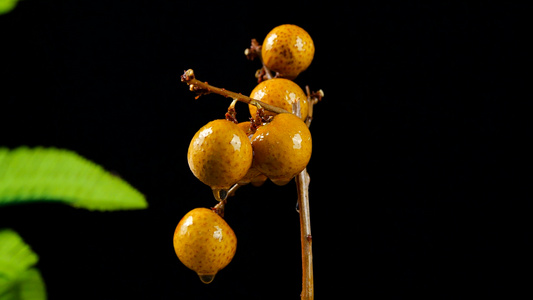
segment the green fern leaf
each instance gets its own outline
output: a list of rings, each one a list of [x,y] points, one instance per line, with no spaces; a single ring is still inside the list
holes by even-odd
[[[6,290],[4,294],[0,294],[0,300],[46,300],[47,298],[45,285],[39,270],[35,268],[31,268],[21,273],[17,279],[13,281],[9,284],[9,289]]]
[[[0,279],[11,279],[15,277],[20,273],[37,263],[38,257],[16,232],[10,229],[2,229],[0,232]]]
[[[7,13],[13,10],[15,7],[18,1],[19,0],[0,0],[0,15],[3,14]]]
[[[0,205],[39,201],[60,201],[75,207],[96,210],[143,209],[147,207],[146,197],[122,179],[106,171],[100,166],[82,157],[71,151],[53,148],[33,148],[22,147],[12,150],[0,147]]]
[[[38,270],[31,267],[38,262],[38,257],[15,231],[8,229],[0,230],[0,299],[5,300],[46,300],[46,292],[44,283]]]

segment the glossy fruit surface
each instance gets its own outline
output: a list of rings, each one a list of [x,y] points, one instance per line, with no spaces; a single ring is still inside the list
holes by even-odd
[[[312,149],[312,141],[310,132],[305,123],[293,114],[279,114],[273,118],[271,122],[259,128],[252,138],[252,146],[254,150],[254,160],[253,167],[279,185],[287,184],[291,179],[305,168],[310,160]]]
[[[188,160],[189,166],[194,175],[201,181],[212,188],[213,190],[228,189],[246,174],[252,163],[253,154],[251,144],[247,135],[235,123],[222,119],[210,122],[201,128],[194,136],[190,143],[188,151]]]
[[[178,224],[175,230],[173,238],[173,243],[175,251],[178,257],[183,264],[198,274],[202,282],[209,283],[213,280],[218,271],[227,266],[234,256],[236,251],[237,241],[236,237],[233,231],[224,219],[211,210],[206,208],[196,208],[185,215]]]
[[[298,26],[289,24],[285,24],[276,27],[269,32],[264,41],[261,50],[262,59],[266,66],[275,72],[279,72],[282,77],[293,79],[297,77],[301,72],[307,69],[313,60],[315,49],[313,41],[310,36],[305,30]]]
[[[253,134],[253,133],[250,121],[245,121],[247,122],[241,122],[236,125],[239,127],[250,139]]]
[[[258,187],[259,186],[260,186],[266,181],[267,177],[258,170],[252,164],[252,166],[248,171],[246,175],[238,182],[240,185],[244,185],[250,183],[254,186]]]
[[[292,104],[299,99],[300,103],[300,109],[302,120],[305,120],[307,116],[309,107],[306,94],[297,84],[290,80],[282,78],[276,78],[264,81],[263,81],[256,86],[251,92],[250,97],[251,98],[282,108],[292,113]],[[249,105],[250,114],[254,117],[257,110],[256,106],[252,105]],[[275,113],[265,111],[265,115],[275,115]]]

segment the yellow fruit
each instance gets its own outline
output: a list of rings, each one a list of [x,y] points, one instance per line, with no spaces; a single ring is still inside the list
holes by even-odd
[[[236,125],[249,137],[251,137],[253,134],[250,121],[245,121],[247,122],[241,122]]]
[[[254,158],[253,167],[272,180],[275,184],[282,185],[288,183],[291,179],[305,168],[310,160],[312,149],[312,141],[310,132],[305,123],[293,114],[279,114],[273,118],[271,122],[259,128],[252,138],[252,145],[254,152]]]
[[[253,165],[252,166],[248,171],[246,175],[238,182],[240,185],[244,185],[250,183],[254,186],[256,186],[256,187],[260,186],[266,181],[267,177],[256,169]]]
[[[309,105],[307,100],[307,96],[305,93],[297,84],[290,80],[281,78],[276,78],[264,81],[263,81],[254,88],[250,95],[251,98],[282,108],[292,113],[292,104],[299,99],[301,116],[302,120],[306,119],[308,112]],[[255,105],[249,105],[249,109],[252,116],[255,116],[257,109]],[[265,115],[274,115],[276,114],[265,110]]]
[[[254,168],[252,162],[252,165],[245,176],[238,182],[240,185],[244,185],[250,183],[254,186],[258,187],[262,185],[266,181],[267,177],[259,172],[258,170]],[[247,136],[251,139],[253,135],[254,130],[250,121],[245,122],[241,122],[237,124],[239,128],[245,132]]]
[[[236,183],[246,174],[252,163],[253,154],[250,141],[246,134],[235,123],[222,119],[210,122],[201,128],[195,135],[191,141],[188,151],[188,160],[189,166],[194,175],[201,181],[212,188],[217,198],[217,191],[229,189],[232,185]]]
[[[302,71],[306,70],[313,60],[315,50],[313,41],[310,36],[305,30],[298,26],[289,24],[285,24],[276,27],[269,32],[264,41],[261,49],[261,53],[263,61],[268,68],[279,73],[283,77],[293,79],[297,77]]]
[[[224,219],[211,210],[206,208],[196,208],[185,215],[178,224],[175,230],[173,238],[173,243],[176,254],[181,262],[190,269],[196,272],[199,276],[202,282],[209,283],[213,280],[218,271],[227,266],[234,256],[236,251],[237,241],[236,237],[233,231]]]

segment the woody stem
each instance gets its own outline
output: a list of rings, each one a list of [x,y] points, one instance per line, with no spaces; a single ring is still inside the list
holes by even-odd
[[[244,95],[227,90],[223,88],[219,88],[208,84],[208,83],[197,80],[192,69],[188,69],[181,77],[181,81],[186,83],[190,86],[190,90],[196,92],[200,95],[211,93],[215,93],[221,95],[225,97],[232,98],[241,102],[256,106],[260,106],[266,110],[277,113],[291,113],[276,106],[268,104],[259,100],[254,99]]]
[[[302,257],[302,292],[300,296],[302,300],[314,300],[314,284],[313,269],[312,246],[312,240],[310,219],[309,196],[309,189],[310,177],[305,167],[295,178],[298,196],[298,203],[300,218],[301,253]],[[292,111],[296,116],[301,117],[300,101],[296,101],[292,107]],[[308,90],[307,94],[310,101],[310,94]],[[313,102],[308,101],[311,107]],[[307,124],[308,128],[310,125],[310,120]]]
[[[310,177],[305,168],[303,171],[299,173],[295,179],[298,193],[298,202],[300,218],[301,247],[302,263],[302,287],[301,300],[310,300],[314,299],[314,285],[313,268],[312,245],[312,240],[310,220],[309,195],[309,187]]]

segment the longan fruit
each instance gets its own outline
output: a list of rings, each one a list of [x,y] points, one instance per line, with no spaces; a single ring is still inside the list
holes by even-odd
[[[304,122],[296,116],[292,114],[283,113],[275,116],[271,122],[258,128],[252,139],[252,145],[254,153],[253,167],[266,176],[276,184],[283,185],[289,182],[292,178],[303,170],[307,165],[310,159],[312,150],[312,141],[310,131]]]
[[[270,69],[279,73],[282,77],[292,79],[296,78],[300,73],[308,68],[314,58],[315,49],[313,41],[309,34],[302,28],[296,25],[289,24],[285,24],[276,27],[269,32],[265,38],[261,49],[261,53],[264,64]]]
[[[186,214],[179,222],[175,230],[173,238],[173,243],[176,254],[181,262],[190,269],[196,272],[203,283],[211,283],[218,271],[226,267],[235,255],[237,244],[237,240],[234,232],[224,219],[210,209],[204,208],[196,208]]]
[[[290,80],[282,78],[274,78],[269,80],[263,81],[256,86],[252,91],[249,97],[264,102],[292,112],[292,104],[299,99],[300,103],[300,111],[302,120],[306,120],[308,113],[309,106],[306,93],[295,83]],[[257,107],[253,105],[249,105],[250,115],[255,116],[257,109]],[[265,111],[265,115],[276,115],[273,112]]]
[[[201,181],[212,188],[214,193],[218,200],[218,191],[228,189],[246,175],[252,163],[253,153],[250,140],[243,130],[234,123],[223,119],[211,121],[201,128],[194,136],[190,143],[187,156],[189,166],[194,175]]]

